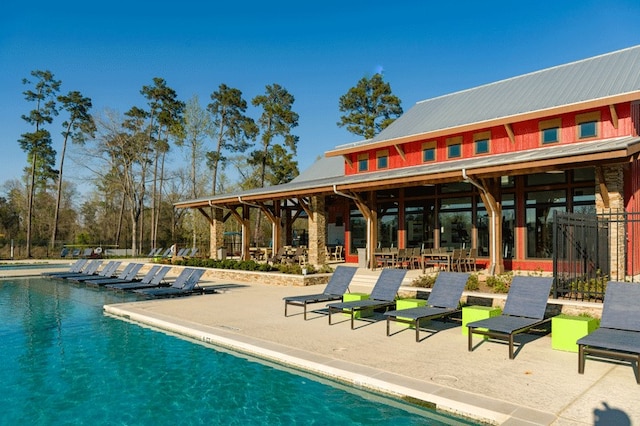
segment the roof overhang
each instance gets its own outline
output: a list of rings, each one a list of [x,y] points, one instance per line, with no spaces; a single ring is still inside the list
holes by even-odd
[[[273,200],[296,199],[317,195],[326,195],[344,191],[366,191],[463,181],[463,169],[467,176],[482,178],[566,170],[591,166],[630,162],[640,151],[640,137],[622,137],[585,142],[564,144],[521,151],[448,161],[383,171],[340,176],[290,183],[240,192],[185,201],[173,204],[177,208],[196,208],[217,207],[230,208],[247,203],[273,202]]]

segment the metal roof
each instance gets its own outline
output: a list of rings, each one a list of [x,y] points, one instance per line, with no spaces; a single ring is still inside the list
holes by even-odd
[[[628,94],[640,91],[640,45],[630,48],[550,68],[419,102],[372,139],[338,146],[336,150],[354,147],[365,147],[370,144],[459,127],[509,117]]]
[[[453,173],[462,180],[462,169],[473,175],[474,170],[490,168],[496,170],[516,165],[525,165],[546,160],[558,160],[566,169],[577,166],[576,160],[577,156],[599,155],[600,160],[618,160],[629,155],[629,150],[640,143],[640,137],[620,137],[587,142],[562,144],[522,151],[454,160],[390,170],[349,175],[344,175],[343,169],[337,174],[334,162],[338,161],[342,164],[342,157],[329,157],[321,158],[310,168],[310,172],[301,175],[293,181],[286,184],[248,190],[232,194],[226,194],[175,203],[178,208],[229,202],[236,200],[240,204],[243,198],[266,199],[284,194],[298,194],[302,197],[314,191],[329,192],[334,188],[340,189],[340,185],[364,185],[372,187],[384,185],[385,182],[401,179],[419,178],[425,182],[430,179],[437,179],[440,174]],[[332,174],[319,172],[333,170]],[[615,151],[625,151],[614,156]]]

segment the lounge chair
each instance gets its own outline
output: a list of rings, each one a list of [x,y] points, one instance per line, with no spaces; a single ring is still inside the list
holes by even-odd
[[[163,249],[161,248],[154,248],[156,249],[151,249],[147,256],[147,257],[152,258],[158,256],[159,256]]]
[[[467,281],[469,277],[469,273],[440,272],[437,277],[433,287],[428,298],[426,306],[407,309],[390,311],[385,313],[387,320],[387,336],[390,336],[390,322],[393,321],[414,325],[416,334],[416,342],[420,341],[419,337],[420,323],[423,320],[429,320],[439,318],[445,318],[460,311],[459,304]]]
[[[173,268],[170,266],[166,266],[154,265],[140,281],[135,281],[127,283],[111,284],[106,285],[107,288],[118,290],[133,290],[147,288],[154,288],[162,286],[165,276]]]
[[[374,309],[395,306],[395,298],[398,290],[407,271],[403,269],[384,269],[381,273],[368,299],[365,300],[328,304],[328,311],[329,325],[331,325],[331,316],[333,312],[346,312],[350,313],[351,321],[351,329],[354,329],[354,318],[356,313],[368,309]]]
[[[121,263],[120,261],[109,261],[105,267],[101,271],[95,275],[87,276],[80,276],[68,278],[69,281],[78,282],[78,283],[82,282],[86,282],[94,280],[110,278],[115,275],[116,272]]]
[[[103,284],[103,286],[108,288],[117,289],[113,286],[122,285],[139,284],[143,281],[147,283],[151,281],[160,268],[160,265],[153,265],[145,275],[140,280],[136,280],[134,275],[131,280],[127,281],[124,279],[121,280],[118,278],[119,281],[109,284]],[[128,276],[127,275],[131,276],[131,269],[125,273],[124,270],[122,275]],[[130,264],[132,268],[136,264]],[[135,272],[137,276],[139,270]]]
[[[193,247],[188,255],[185,255],[185,257],[192,257],[196,256],[197,253],[199,249],[195,247]]]
[[[79,277],[83,277],[92,276],[96,274],[98,270],[102,263],[102,260],[90,260],[86,265],[81,271],[77,273],[61,274],[54,276],[54,278],[69,279]]]
[[[468,351],[473,351],[473,334],[479,334],[509,341],[509,358],[514,359],[514,335],[525,332],[550,320],[545,318],[545,311],[554,277],[537,277],[515,276],[510,287],[502,314],[498,316],[468,323]]]
[[[88,285],[93,286],[100,287],[105,286],[109,284],[124,283],[133,281],[144,264],[134,263],[129,263],[125,268],[116,278],[108,278],[99,280],[95,280],[87,282]]]
[[[640,385],[640,333],[640,312],[637,305],[640,300],[640,285],[632,283],[614,282],[609,282],[606,288],[600,327],[577,341],[579,356],[578,373],[583,374],[587,355],[593,355],[625,360],[635,361],[636,367],[636,382]]]
[[[185,268],[170,287],[134,290],[135,292],[154,297],[168,297],[190,295],[199,292],[204,293],[204,290],[199,289],[199,281],[206,270],[201,269]]]
[[[283,299],[285,303],[285,309],[284,314],[287,318],[287,309],[288,305],[302,306],[304,309],[304,319],[307,320],[307,305],[313,303],[328,302],[336,300],[341,300],[349,285],[357,269],[356,267],[338,266],[331,277],[323,292],[319,294],[304,295],[298,296],[290,296]]]
[[[86,259],[78,259],[70,266],[69,270],[62,272],[45,272],[40,275],[48,277],[54,277],[62,275],[73,274],[79,273],[87,263],[89,261]]]

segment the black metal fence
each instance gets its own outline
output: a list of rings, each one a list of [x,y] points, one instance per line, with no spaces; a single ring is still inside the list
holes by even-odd
[[[554,216],[553,248],[554,288],[554,297],[581,300],[595,301],[603,300],[607,281],[640,281],[640,213],[614,212],[592,215],[556,212]]]

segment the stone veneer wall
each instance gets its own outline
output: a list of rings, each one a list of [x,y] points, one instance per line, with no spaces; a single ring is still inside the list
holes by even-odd
[[[308,258],[310,264],[317,265],[323,265],[326,261],[325,255],[326,239],[326,220],[325,197],[321,196],[315,196],[311,198],[311,209],[313,212],[313,220],[308,220]]]
[[[223,281],[230,281],[234,283],[260,283],[268,285],[290,286],[326,285],[332,274],[313,274],[304,276],[302,275],[284,274],[275,272],[266,272],[246,271],[226,269],[207,269],[203,278],[213,280],[217,283]]]
[[[604,187],[608,189],[609,206],[605,207],[600,189],[600,181],[598,173],[596,173],[596,212],[599,214],[609,214],[624,213],[625,208],[624,199],[624,171],[622,164],[602,167],[605,183]],[[610,240],[609,244],[610,252],[610,271],[612,280],[624,280],[625,277],[626,263],[625,231],[623,222],[612,222],[610,225]]]

